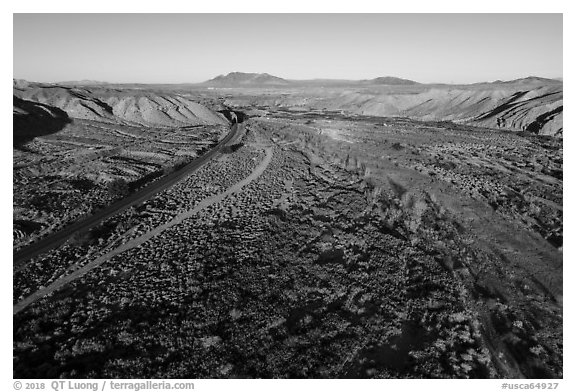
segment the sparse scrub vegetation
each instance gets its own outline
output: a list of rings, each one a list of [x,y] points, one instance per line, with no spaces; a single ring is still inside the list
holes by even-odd
[[[561,237],[561,179],[555,171],[563,166],[559,144],[448,124],[362,116],[351,117],[339,112],[293,112],[265,107],[267,115],[251,119],[243,140],[171,188],[77,236],[68,243],[34,259],[14,273],[14,304],[102,257],[106,261],[63,285],[49,296],[32,303],[14,315],[14,376],[20,378],[243,378],[248,377],[271,378],[543,378],[562,377],[562,309],[555,301],[558,273],[552,267],[561,257],[543,232],[555,230]],[[115,160],[126,170],[149,160],[157,163],[153,170],[164,170],[179,158],[154,156]],[[71,188],[107,193],[103,183],[81,176],[69,183]],[[265,169],[235,192],[227,192],[256,172],[270,148],[273,154]],[[145,235],[192,210],[188,218],[149,237]],[[58,183],[61,178],[42,175],[44,184]],[[154,154],[167,154],[175,145],[173,138],[169,148],[158,148]],[[113,253],[125,244],[136,244],[119,253]],[[53,192],[49,204],[62,200]],[[204,141],[215,137],[205,128]],[[34,208],[41,209],[40,199],[34,199]],[[180,156],[183,164],[193,154]],[[40,230],[21,221],[20,226]]]

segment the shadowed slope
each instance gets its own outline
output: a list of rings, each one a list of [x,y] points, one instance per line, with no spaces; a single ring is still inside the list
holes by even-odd
[[[21,148],[22,145],[30,141],[36,137],[55,133],[63,129],[65,125],[71,122],[66,112],[56,107],[34,102],[23,100],[13,95],[13,143],[14,147]]]

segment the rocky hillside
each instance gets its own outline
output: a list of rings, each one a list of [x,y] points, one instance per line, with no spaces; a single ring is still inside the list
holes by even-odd
[[[161,93],[137,90],[123,90],[99,86],[95,87],[71,87],[59,85],[30,83],[19,81],[14,81],[13,92],[15,98],[24,101],[34,103],[43,107],[57,108],[64,112],[68,117],[129,125],[156,127],[180,127],[202,125],[227,124],[227,120],[223,115],[191,100],[181,95],[173,93]]]
[[[71,121],[66,113],[60,109],[39,103],[23,100],[14,96],[13,99],[13,120],[14,136],[13,141],[15,146],[23,144],[35,137],[56,132],[61,129]]]
[[[301,89],[288,94],[264,95],[248,97],[237,97],[227,100],[230,105],[258,106],[343,111],[357,114],[388,117],[407,117],[420,120],[443,121],[451,121],[488,127],[530,132],[535,134],[562,137],[563,131],[563,84],[559,81],[544,79],[535,80],[528,78],[510,82],[501,82],[472,85],[390,85],[358,87]]]
[[[362,93],[345,93],[340,97],[343,104],[341,108],[357,113],[382,116],[402,116],[425,120],[445,120],[470,123],[487,127],[526,131],[541,135],[562,136],[563,128],[563,86],[529,86],[525,88],[481,88],[477,89],[455,88],[433,88],[416,94],[384,95],[374,95]]]

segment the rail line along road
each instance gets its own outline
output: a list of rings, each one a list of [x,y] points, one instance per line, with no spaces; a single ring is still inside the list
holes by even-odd
[[[85,231],[96,226],[103,221],[126,210],[132,206],[142,202],[150,198],[160,192],[170,187],[201,167],[220,153],[221,149],[236,138],[242,131],[243,123],[233,122],[230,131],[216,146],[206,153],[180,169],[163,177],[147,186],[135,192],[123,199],[89,216],[85,217],[42,239],[13,253],[13,268],[18,269],[27,261],[36,256],[61,245],[71,236],[75,233]]]
[[[245,178],[231,186],[223,192],[207,198],[198,203],[195,207],[190,210],[179,214],[166,223],[156,227],[140,236],[126,242],[82,266],[76,269],[68,275],[61,278],[53,282],[46,287],[41,289],[14,305],[13,310],[13,315],[18,313],[36,301],[58,290],[63,286],[79,278],[95,268],[108,261],[115,256],[141,245],[155,236],[172,227],[181,223],[185,220],[191,218],[204,209],[210,206],[221,202],[231,195],[242,191],[243,188],[262,175],[272,160],[273,154],[273,148],[269,146],[264,148],[265,156],[258,166]]]

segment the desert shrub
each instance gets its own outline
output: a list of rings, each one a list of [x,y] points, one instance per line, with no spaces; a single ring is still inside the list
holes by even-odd
[[[407,191],[407,190],[404,186],[389,178],[388,177],[388,181],[392,189],[398,198],[402,198],[402,197]]]
[[[226,146],[224,146],[221,151],[225,154],[230,154],[236,151],[243,146],[243,143],[235,143],[237,144]]]
[[[367,189],[369,190],[373,190],[377,188],[378,184],[378,182],[376,178],[370,175],[370,173],[368,173],[364,178],[364,182]]]
[[[187,165],[190,161],[191,160],[187,157],[180,157],[175,159],[172,163],[165,165],[162,169],[162,173],[165,175],[172,173],[182,168]]]
[[[406,214],[405,222],[405,226],[410,230],[408,231],[415,233],[421,225],[422,221],[422,217],[428,207],[428,206],[425,200],[412,194],[405,194],[402,199],[402,203]]]
[[[106,186],[109,193],[113,198],[117,198],[119,199],[124,197],[129,194],[129,186],[127,182],[122,178],[117,178],[107,183]]]
[[[46,193],[35,195],[31,198],[30,197],[29,205],[39,210],[50,211],[55,211],[61,208],[62,203],[60,195],[56,193],[52,192],[46,192]]]
[[[83,191],[88,191],[94,188],[95,186],[94,182],[88,179],[81,177],[75,177],[77,178],[72,178],[67,181],[76,189]]]
[[[68,243],[72,246],[85,246],[89,245],[94,242],[93,241],[93,236],[91,232],[85,231],[82,232],[78,231],[80,232],[76,232],[69,238]]]

